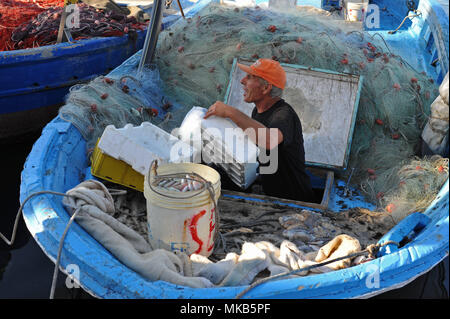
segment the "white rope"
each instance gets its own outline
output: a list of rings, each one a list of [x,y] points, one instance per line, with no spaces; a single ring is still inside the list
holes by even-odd
[[[387,34],[393,34],[397,32],[402,26],[407,19],[409,18],[413,18],[421,15],[422,14],[418,11],[417,12],[416,10],[414,15],[409,15],[405,17],[401,23],[395,30],[387,32],[389,33]]]
[[[23,210],[24,205],[26,204],[28,200],[37,195],[46,194],[50,194],[64,196],[73,197],[73,196],[62,193],[51,191],[39,191],[28,196],[23,202],[20,207],[16,216],[15,221],[13,228],[13,233],[12,231],[11,239],[9,240],[1,233],[0,232],[0,237],[7,245],[12,246],[14,243],[17,231],[18,226],[19,218]]]
[[[49,299],[54,299],[54,294],[56,286],[57,278],[61,255],[64,241],[70,226],[78,213],[81,209],[82,208],[78,208],[71,217],[65,229],[60,241],[58,250],[57,257],[55,264],[52,282],[51,288],[50,295]]]
[[[35,196],[45,194],[50,194],[69,197],[76,198],[78,197],[76,196],[63,193],[51,191],[40,191],[34,193],[30,195],[24,200],[19,209],[16,216],[11,237],[12,238],[8,240],[1,232],[0,237],[9,247],[13,245],[16,237],[19,220],[20,215],[23,213],[23,207],[29,200]],[[69,221],[66,226],[60,241],[55,264],[50,294],[50,299],[54,299],[54,294],[56,286],[59,267],[62,251],[64,241],[70,227],[72,223],[81,209],[82,208],[78,208],[71,217]],[[108,189],[108,190],[112,196],[117,195],[123,195],[127,193],[127,191],[123,190]]]

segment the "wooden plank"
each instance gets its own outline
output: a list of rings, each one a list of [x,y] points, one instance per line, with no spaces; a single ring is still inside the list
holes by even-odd
[[[228,200],[234,200],[240,202],[246,202],[255,205],[267,206],[271,207],[288,206],[299,206],[298,208],[302,207],[311,208],[323,210],[327,208],[320,204],[309,202],[298,201],[263,195],[262,195],[225,190],[221,190],[221,194],[226,196]]]
[[[330,197],[331,189],[334,182],[334,172],[332,171],[327,171],[327,176],[326,185],[324,191],[323,198],[322,196],[321,206],[323,206],[326,210],[328,207]]]
[[[299,206],[317,209],[320,210],[324,210],[328,209],[329,202],[331,191],[334,181],[334,171],[327,171],[319,169],[309,168],[315,175],[326,175],[326,180],[323,194],[322,199],[320,203],[309,202],[286,199],[265,195],[232,191],[226,190],[222,190],[221,193],[226,196],[227,200],[233,200],[239,202],[246,202],[255,205],[267,206],[271,207],[288,206]]]

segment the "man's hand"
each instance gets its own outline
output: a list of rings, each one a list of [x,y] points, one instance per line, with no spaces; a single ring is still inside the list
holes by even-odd
[[[211,116],[215,115],[224,118],[226,118],[230,116],[230,108],[232,107],[220,101],[216,101],[215,103],[210,106],[204,117],[204,119],[206,119]]]
[[[271,150],[283,141],[283,135],[279,129],[275,128],[269,129],[262,124],[243,113],[235,108],[220,101],[217,101],[210,106],[204,117],[206,119],[214,115],[224,118],[228,118],[243,130],[256,145]],[[249,134],[250,130],[253,134]]]

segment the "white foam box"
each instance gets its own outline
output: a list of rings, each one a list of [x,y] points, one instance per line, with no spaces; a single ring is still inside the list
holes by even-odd
[[[183,141],[201,150],[203,161],[207,163],[211,162],[220,166],[226,171],[232,181],[244,190],[252,184],[258,175],[257,170],[259,165],[258,160],[259,149],[242,130],[235,123],[230,120],[215,116],[212,116],[207,119],[203,119],[206,109],[199,107],[193,107],[185,117],[178,132],[178,137]]]
[[[148,122],[144,122],[139,126],[135,126],[128,124],[123,127],[118,129],[111,125],[106,127],[98,143],[98,148],[106,154],[118,160],[123,161],[128,164],[136,171],[143,175],[147,174],[152,161],[157,159],[159,163],[171,163],[192,162],[196,155],[196,150],[177,138],[158,127]]]

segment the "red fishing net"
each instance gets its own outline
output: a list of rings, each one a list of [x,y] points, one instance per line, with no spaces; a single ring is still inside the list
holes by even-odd
[[[50,7],[55,6],[62,6],[65,0],[0,0],[0,51],[14,50],[14,44],[11,40],[11,35],[15,28],[29,21]]]
[[[32,48],[56,43],[57,36],[63,4],[65,0],[0,0],[0,51],[5,51]],[[127,33],[135,31],[139,29],[143,29],[146,24],[138,22],[135,17],[128,17],[124,14],[120,14],[104,9],[98,9],[83,3],[77,5],[79,9],[79,25],[71,29],[71,33],[74,40],[84,39],[94,37],[100,37],[121,36]]]

